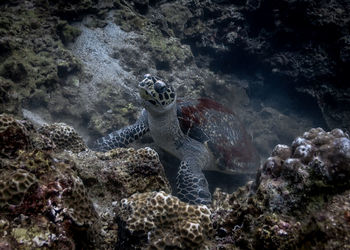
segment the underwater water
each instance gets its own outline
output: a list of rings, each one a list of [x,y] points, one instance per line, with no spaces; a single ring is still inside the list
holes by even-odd
[[[56,2],[30,1],[0,1],[0,248],[8,249],[44,247],[51,249],[134,249],[151,247],[185,249],[241,249],[317,248],[336,249],[350,246],[349,205],[350,148],[349,135],[350,127],[349,22],[350,4],[346,1],[186,1],[93,1]],[[154,76],[144,87],[145,73]],[[177,106],[172,101],[176,93],[178,101]],[[146,104],[147,115],[141,112]],[[162,107],[167,112],[157,113]]]

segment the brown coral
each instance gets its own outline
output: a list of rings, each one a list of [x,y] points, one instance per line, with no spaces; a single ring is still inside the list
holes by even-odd
[[[132,148],[117,148],[104,153],[99,153],[92,151],[87,151],[77,154],[66,152],[60,153],[60,158],[72,158],[75,163],[79,173],[90,195],[94,198],[94,202],[97,204],[96,208],[101,218],[104,230],[105,231],[103,240],[104,244],[110,246],[116,243],[117,237],[115,218],[115,214],[112,208],[111,204],[115,204],[114,202],[138,192],[162,191],[171,192],[169,183],[165,176],[164,169],[160,161],[157,153],[153,150],[149,148],[134,149]]]
[[[290,181],[297,182],[303,187],[313,184],[315,179],[320,179],[326,185],[330,184],[341,185],[345,182],[350,175],[350,143],[349,136],[340,129],[335,129],[330,132],[326,132],[320,128],[314,128],[309,131],[304,133],[303,136],[297,137],[292,143],[291,147],[284,145],[277,145],[272,153],[272,157],[268,158],[262,169],[263,180],[265,175],[272,175],[275,179],[279,177]],[[335,183],[340,180],[342,182]]]
[[[81,179],[77,176],[73,175],[70,181],[68,181],[63,179],[58,183],[57,187],[63,187],[59,190],[62,195],[62,201],[61,208],[67,208],[66,212],[73,221],[79,226],[90,226],[97,221],[97,215],[91,201],[88,196],[85,188]]]
[[[18,133],[25,137],[14,137],[0,138],[14,145],[20,141],[22,146],[17,149],[8,147],[8,155],[0,154],[0,246],[5,246],[9,248],[28,248],[47,247],[57,249],[64,248],[107,249],[116,244],[117,240],[117,226],[112,205],[114,201],[127,197],[136,192],[158,191],[163,190],[170,193],[170,187],[157,153],[149,148],[133,149],[118,148],[105,153],[99,153],[87,150],[78,154],[74,153],[85,149],[80,138],[72,128],[61,124],[56,124],[44,126],[39,133],[29,121],[16,120],[11,116],[3,115],[0,120],[5,116],[1,132],[8,131],[9,126],[13,134]],[[187,228],[189,232],[181,237],[189,237],[196,233],[197,228],[184,221],[182,227]],[[90,197],[92,197],[96,205],[96,211]]]
[[[143,248],[162,249],[168,247],[172,247],[184,249],[199,249],[204,246],[207,239],[211,237],[213,229],[210,216],[212,212],[204,205],[190,205],[181,201],[176,197],[161,191],[157,192],[137,193],[126,199],[123,199],[120,203],[118,212],[124,228],[120,228],[120,231],[127,230],[136,237],[140,237],[140,232],[147,240],[148,246]],[[123,239],[119,242],[120,246],[129,247],[137,247],[132,245],[131,236],[127,239]],[[126,240],[129,242],[122,242]]]
[[[314,128],[294,140],[291,146],[277,145],[262,167],[255,183],[240,189],[231,195],[225,194],[217,190],[214,196],[214,203],[213,221],[217,225],[216,246],[228,249],[238,248],[251,249],[282,249],[309,248],[316,245],[315,248],[337,249],[349,245],[350,241],[348,236],[349,228],[347,217],[349,213],[350,163],[350,143],[349,136],[338,128],[326,133],[322,128]]]
[[[8,157],[12,157],[16,156],[17,152],[21,149],[25,150],[31,148],[29,133],[25,126],[20,122],[11,116],[6,114],[0,114],[0,154]]]
[[[22,169],[18,169],[18,170],[2,175],[0,179],[0,208],[6,205],[18,205],[23,199],[23,197],[31,186],[37,183],[36,176]]]
[[[262,194],[272,210],[280,210],[289,211],[296,207],[301,206],[304,201],[308,199],[308,195],[301,195],[301,193],[310,192],[316,192],[327,186],[334,186],[335,188],[349,185],[350,169],[350,143],[349,136],[340,129],[335,129],[330,132],[326,132],[320,128],[314,128],[293,140],[291,147],[284,145],[277,145],[273,151],[272,156],[267,159],[261,171],[261,177],[257,180],[260,186],[258,192]]]
[[[56,145],[59,150],[69,150],[76,153],[83,151],[87,148],[84,142],[74,129],[74,128],[64,123],[54,123],[54,124],[42,126],[39,130],[40,133],[46,136],[52,140]]]
[[[25,222],[17,219],[18,225],[12,222],[6,232],[16,239],[17,243],[29,248],[44,246],[56,246],[70,244],[71,248],[77,247],[76,243],[81,244],[86,247],[95,245],[99,238],[99,230],[98,217],[93,206],[91,201],[81,180],[74,170],[74,163],[69,158],[58,155],[53,155],[53,152],[47,151],[33,150],[35,151],[21,151],[16,160],[8,161],[4,161],[3,166],[4,170],[0,177],[0,220],[3,218],[1,214],[6,214],[14,219],[25,217]],[[45,220],[44,226],[33,229],[33,225],[37,225],[38,218],[41,221]],[[35,234],[39,235],[41,244],[30,237]],[[73,240],[78,234],[83,240]],[[60,235],[63,237],[58,238],[53,235]]]
[[[117,148],[107,152],[101,157],[104,159],[113,160],[117,160],[123,164],[113,170],[117,176],[118,182],[120,182],[125,189],[124,197],[128,196],[137,192],[144,192],[158,190],[162,190],[168,192],[170,192],[169,184],[165,176],[164,169],[160,162],[157,152],[150,148],[147,147],[136,150],[132,148]],[[111,169],[102,169],[107,170],[106,175]]]
[[[77,167],[84,182],[88,184],[87,187],[98,197],[103,197],[103,200],[108,200],[115,201],[129,196],[137,192],[161,191],[169,192],[171,191],[169,183],[166,178],[163,166],[160,162],[158,154],[153,150],[149,148],[134,149],[132,148],[117,148],[104,153],[100,153],[89,151],[79,154],[71,154],[71,156],[77,164]]]
[[[7,166],[6,172],[1,176],[0,181],[1,192],[0,199],[2,203],[6,202],[7,204],[16,205],[15,210],[26,214],[30,209],[32,213],[34,207],[36,211],[42,209],[53,216],[58,220],[68,216],[76,225],[83,226],[91,225],[96,220],[96,214],[82,181],[74,170],[74,162],[65,156],[55,155],[55,159],[49,152],[43,151],[36,150],[29,152],[21,152],[16,163]],[[28,189],[34,184],[38,184],[38,188],[29,194],[27,194]]]

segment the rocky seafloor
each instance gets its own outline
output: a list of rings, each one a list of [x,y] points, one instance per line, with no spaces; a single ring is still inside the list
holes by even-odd
[[[1,249],[224,249],[345,249],[350,248],[350,143],[349,135],[338,129],[327,132],[320,128],[314,128],[300,135],[289,145],[278,144],[259,170],[255,180],[248,183],[231,194],[226,193],[219,189],[214,190],[212,206],[187,204],[171,194],[171,188],[157,153],[152,148],[117,148],[105,153],[95,152],[88,149],[82,139],[71,126],[61,123],[43,126],[37,129],[28,120],[19,120],[10,115],[2,114],[0,118],[0,245]]]
[[[314,248],[331,249],[350,248],[349,140],[350,118],[349,60],[350,42],[350,2],[343,0],[328,1],[262,0],[234,1],[81,0],[73,1],[47,1],[43,0],[9,1],[0,0],[0,200],[0,249],[62,248],[67,249],[131,249],[135,248],[214,249],[277,249]],[[173,178],[178,162],[156,147],[149,137],[127,149],[116,149],[103,154],[89,150],[87,145],[100,136],[133,122],[141,109],[135,87],[145,72],[155,74],[174,85],[180,97],[208,97],[217,100],[239,115],[248,130],[263,161],[254,181],[245,185],[247,177],[206,174],[214,199],[211,207],[187,205],[171,195]]]

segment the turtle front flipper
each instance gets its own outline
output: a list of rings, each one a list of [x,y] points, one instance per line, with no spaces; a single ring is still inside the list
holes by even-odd
[[[133,124],[113,132],[104,137],[100,138],[93,143],[92,149],[98,151],[103,151],[103,152],[119,147],[125,147],[132,142],[140,138],[149,131],[148,121],[147,116],[147,111],[143,110],[141,115],[137,121]]]
[[[211,195],[208,187],[208,183],[203,173],[201,168],[198,163],[190,159],[191,160],[185,160],[180,163],[179,170],[176,179],[177,190],[178,196],[182,201],[187,202],[193,204],[203,204],[207,205],[211,204]]]

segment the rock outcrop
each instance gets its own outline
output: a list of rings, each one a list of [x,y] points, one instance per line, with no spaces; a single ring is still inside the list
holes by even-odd
[[[190,205],[181,201],[176,197],[161,191],[162,192],[151,192],[139,194],[134,194],[128,198],[122,199],[118,208],[117,212],[119,216],[119,240],[118,245],[121,249],[142,248],[146,245],[151,249],[163,249],[171,247],[181,249],[205,249],[205,245],[210,244],[209,240],[213,235],[213,228],[210,215],[212,215],[208,207],[204,205]]]
[[[149,148],[133,149],[115,149],[105,153],[99,153],[88,150],[74,128],[62,123],[58,124],[46,125],[36,130],[32,124],[25,120],[17,120],[12,115],[0,114],[1,130],[0,181],[0,246],[10,248],[23,249],[43,247],[52,249],[63,248],[71,249],[76,248],[94,249],[102,247],[112,249],[117,240],[117,225],[114,221],[113,203],[129,196],[137,192],[163,191],[170,192],[170,188],[158,156],[156,152]]]
[[[171,194],[170,186],[156,152],[149,148],[117,148],[104,153],[91,151],[84,146],[82,151],[75,146],[82,145],[81,138],[71,126],[59,124],[59,130],[68,128],[69,133],[54,133],[53,137],[45,130],[35,128],[29,121],[15,119],[12,115],[1,114],[0,119],[1,142],[2,148],[0,159],[0,247],[12,249],[44,248],[51,249],[63,248],[106,249],[122,248],[161,249],[169,247],[180,249],[237,248],[253,249],[304,248],[316,248],[339,249],[350,244],[349,231],[350,205],[350,140],[348,134],[338,128],[328,132],[320,128],[313,128],[295,139],[290,146],[278,144],[257,173],[255,180],[229,194],[217,189],[213,195],[213,204],[209,207],[202,205],[192,205],[182,202]],[[45,127],[57,132],[57,123]]]
[[[349,135],[338,129],[327,132],[319,128],[315,128],[298,137],[293,141],[291,146],[283,145],[276,146],[258,174],[255,182],[241,188],[231,195],[225,194],[218,189],[214,195],[214,204],[213,220],[217,225],[217,244],[222,247],[231,248],[235,247],[253,249],[261,248],[268,249],[301,248],[318,247],[330,249],[335,249],[350,245],[350,239],[347,233],[350,229],[349,220],[350,198],[349,194],[350,186],[350,142]]]

